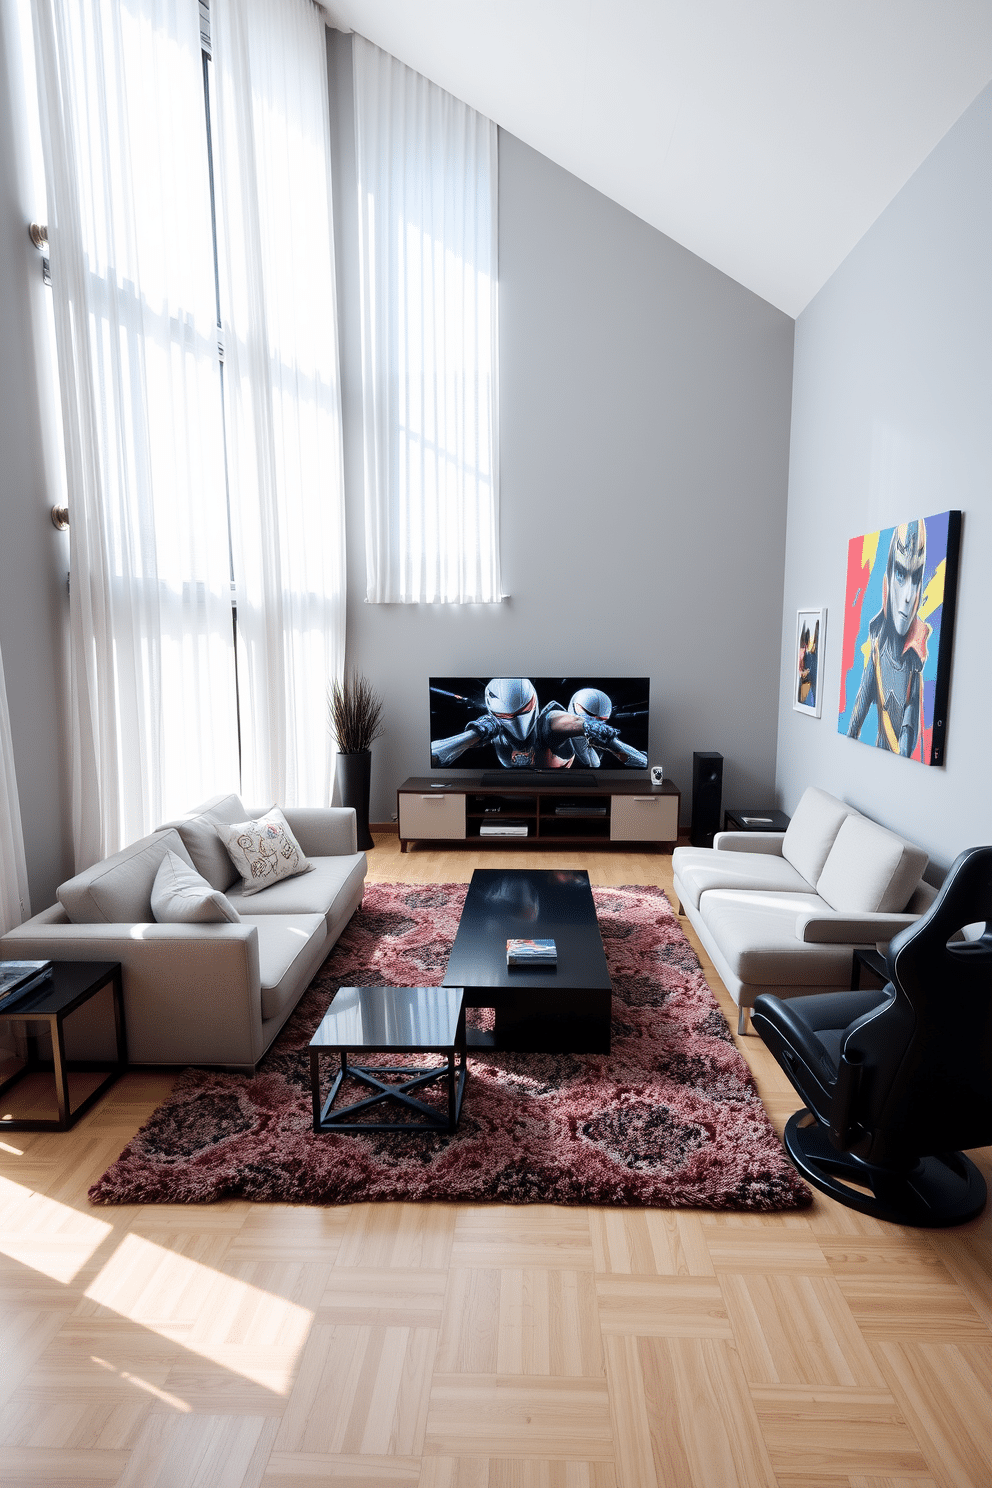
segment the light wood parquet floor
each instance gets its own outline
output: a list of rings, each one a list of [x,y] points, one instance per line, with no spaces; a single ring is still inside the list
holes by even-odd
[[[818,1195],[811,1211],[786,1215],[398,1204],[306,1209],[235,1202],[205,1207],[91,1208],[85,1191],[170,1089],[168,1075],[133,1071],[69,1134],[0,1133],[0,1483],[5,1488],[314,1488],[319,1485],[386,1488],[985,1488],[992,1483],[992,1219],[943,1233],[884,1226]],[[520,865],[515,852],[399,851],[395,837],[383,834],[369,860],[373,880],[466,881],[475,866]],[[671,857],[657,853],[529,853],[533,864],[587,867],[595,884],[656,883],[671,891]],[[739,1040],[777,1129],[797,1105],[791,1089],[756,1037]],[[709,982],[735,1027],[732,1004],[704,957]],[[988,1176],[990,1152],[976,1155]]]

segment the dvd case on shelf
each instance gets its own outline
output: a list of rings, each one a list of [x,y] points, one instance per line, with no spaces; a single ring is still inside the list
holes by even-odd
[[[507,939],[507,966],[555,966],[557,962],[557,949],[554,939]]]

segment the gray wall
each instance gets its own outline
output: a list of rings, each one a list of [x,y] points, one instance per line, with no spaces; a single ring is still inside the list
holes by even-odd
[[[817,783],[927,847],[939,872],[966,846],[992,840],[992,797],[989,786],[992,710],[987,681],[990,585],[987,560],[992,549],[992,87],[986,89],[915,174],[797,321],[783,632],[777,782],[785,809],[793,808],[806,784]],[[963,509],[962,548],[945,766],[936,768],[897,758],[837,734],[847,540],[852,536],[949,508]],[[791,708],[796,609],[828,606],[823,717],[816,722]]]
[[[374,606],[363,603],[365,587],[354,243],[353,154],[342,130],[337,172],[338,261],[343,347],[349,539],[348,654],[386,697],[388,733],[374,747],[372,819],[387,821],[395,810],[395,788],[407,776],[429,770],[427,675],[602,672],[652,677],[651,754],[683,790],[683,816],[688,814],[693,749],[716,749],[725,755],[725,801],[768,805],[773,795],[793,337],[792,320],[514,138],[500,131],[500,395],[501,539],[503,588],[512,597],[500,606]],[[350,41],[330,33],[331,102],[344,126],[350,99]]]
[[[27,225],[33,217],[45,221],[44,201],[32,187],[22,146],[24,101],[19,87],[13,0],[2,0],[0,7],[0,452],[0,632],[33,910],[54,903],[56,885],[72,872],[68,771],[63,748],[64,642],[67,602],[68,541],[50,524],[49,509],[59,496],[51,409],[39,405],[37,359],[46,355],[46,304],[40,257],[28,238]]]

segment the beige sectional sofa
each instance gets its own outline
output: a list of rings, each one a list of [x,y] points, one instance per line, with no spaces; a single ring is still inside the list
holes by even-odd
[[[885,946],[894,934],[918,917],[937,894],[921,877],[929,859],[924,851],[824,791],[811,787],[805,792],[785,833],[717,833],[713,848],[678,847],[673,854],[674,884],[681,914],[686,914],[740,1011],[738,1032],[746,1032],[748,1011],[761,991],[785,997],[850,989],[854,947]]]
[[[254,1070],[362,900],[368,860],[357,850],[356,812],[348,808],[284,808],[284,816],[314,870],[277,882],[247,897],[239,891],[240,879],[215,829],[215,823],[236,823],[258,815],[233,795],[217,798],[73,878],[58,888],[59,903],[23,923],[0,940],[0,959],[121,961],[129,1062],[140,1065],[205,1065]],[[151,891],[159,865],[170,850],[226,896],[242,918],[239,923],[156,924],[151,911]],[[94,1025],[77,1029],[78,1053],[97,1052],[81,1046],[100,1037],[95,1007],[88,1005],[73,1016]]]

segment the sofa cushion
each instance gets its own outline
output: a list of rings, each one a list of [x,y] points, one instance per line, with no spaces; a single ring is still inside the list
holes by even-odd
[[[708,931],[717,943],[732,975],[748,986],[774,987],[849,988],[851,979],[852,955],[851,945],[811,944],[798,940],[796,933],[797,916],[805,909],[810,913],[829,913],[826,905],[818,895],[778,895],[731,891],[713,891],[704,895],[699,906]]]
[[[194,866],[176,830],[162,830],[145,838],[87,869],[59,886],[56,895],[70,921],[77,924],[104,923],[152,923],[151,892],[159,868],[167,853],[172,852],[190,868]]]
[[[360,896],[367,866],[364,854],[350,854],[345,856],[311,858],[312,871],[302,876],[278,881],[255,895],[245,895],[236,890],[230,892],[228,899],[239,913],[252,916],[319,913],[325,916],[330,931],[339,918],[335,908],[343,900],[351,901],[356,894]]]
[[[210,802],[204,809],[189,817],[167,824],[178,832],[196,869],[212,887],[224,892],[241,877],[217,831],[218,824],[228,824],[244,821],[248,814],[237,794],[230,794]]]
[[[326,923],[323,915],[299,914],[301,915],[244,917],[243,922],[257,928],[261,994],[261,1014],[263,1021],[281,1014],[298,1000],[300,995],[323,961],[326,942]]]
[[[834,841],[843,822],[854,809],[817,787],[808,787],[799,802],[782,842],[782,855],[800,873],[810,886],[816,885]]]
[[[835,910],[860,913],[899,913],[905,908],[917,886],[928,861],[928,856],[924,851],[867,818],[852,814],[842,824],[816,884],[818,894]]]
[[[792,865],[777,855],[705,848],[678,848],[673,856],[673,866],[683,902],[698,908],[701,894],[712,889],[748,889],[803,893],[811,893],[812,887]]]
[[[231,824],[218,824],[217,831],[242,879],[240,890],[242,896],[258,894],[278,881],[313,871],[312,865],[304,855],[283,814],[276,806],[258,818]]]
[[[160,865],[153,884],[151,895],[151,907],[154,918],[158,923],[200,923],[239,922],[240,916],[221,891],[215,889],[193,868],[189,866],[173,852],[169,850]]]

